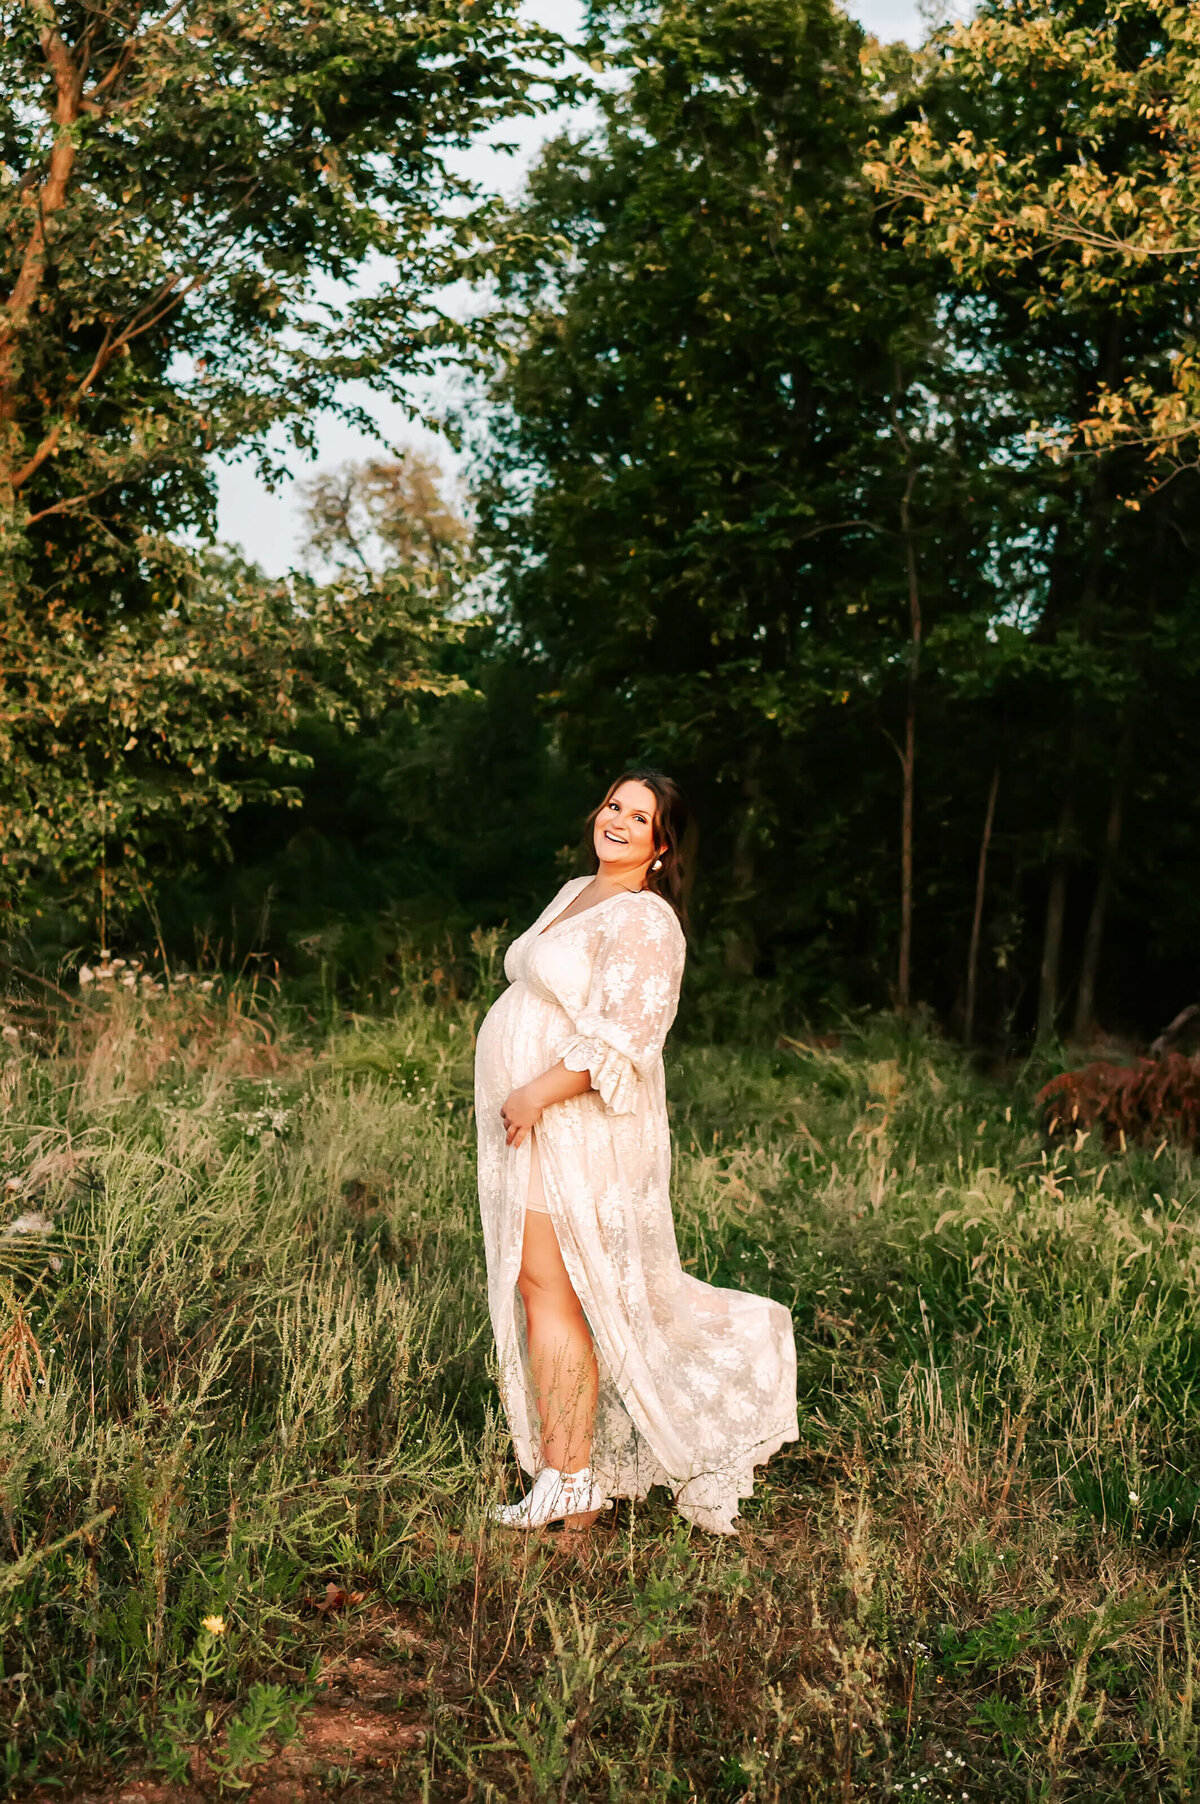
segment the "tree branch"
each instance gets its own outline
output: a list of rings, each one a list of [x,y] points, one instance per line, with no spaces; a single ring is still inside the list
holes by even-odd
[[[186,7],[189,0],[178,0],[165,14],[144,31],[130,37],[120,49],[107,73],[82,95],[80,101],[81,110],[89,113],[104,111],[100,99],[128,69],[140,49],[144,48],[155,36],[165,30]]]
[[[1035,203],[1044,218],[1037,222],[1020,219],[1021,200],[1015,198],[1010,205],[976,203],[972,210],[979,226],[1006,226],[1015,238],[1041,238],[1051,245],[1070,245],[1136,259],[1155,258],[1194,258],[1200,254],[1200,243],[1175,243],[1151,244],[1085,224],[1069,204],[1050,204],[1039,198]],[[946,196],[943,186],[914,172],[904,173],[892,170],[886,175],[886,189],[899,198],[924,202],[936,207]]]
[[[16,410],[16,398],[13,389],[16,341],[42,288],[45,276],[48,221],[64,206],[75,162],[76,146],[72,129],[78,118],[84,69],[77,64],[60,34],[50,0],[42,0],[36,11],[44,22],[39,38],[56,87],[53,122],[56,129],[46,177],[39,192],[27,202],[36,209],[32,229],[13,288],[4,303],[0,324],[0,421],[11,430]]]
[[[117,355],[139,337],[150,330],[179,305],[188,294],[201,286],[207,278],[196,276],[173,293],[178,277],[173,278],[160,289],[157,295],[135,314],[129,324],[114,339],[108,330],[90,369],[64,407],[62,416],[23,466],[12,475],[9,485],[15,494],[56,450],[64,428],[74,416],[95,381]],[[27,516],[26,524],[63,508],[57,506],[41,510],[38,514]]]

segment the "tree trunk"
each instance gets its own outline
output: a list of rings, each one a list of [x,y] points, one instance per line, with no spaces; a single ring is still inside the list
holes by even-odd
[[[730,871],[730,899],[734,906],[736,924],[731,926],[725,935],[724,962],[727,974],[733,977],[752,977],[757,963],[757,939],[750,917],[750,908],[757,886],[755,843],[758,808],[763,794],[758,771],[762,747],[754,743],[747,754],[740,787],[742,806],[733,844]]]
[[[44,288],[48,256],[48,243],[55,219],[66,203],[77,152],[76,133],[84,79],[83,62],[74,60],[54,24],[45,23],[39,35],[52,80],[52,140],[43,181],[28,188],[25,201],[29,237],[16,260],[15,280],[0,304],[0,493],[9,507],[19,482],[15,480],[20,459],[18,426],[21,336]]]
[[[1084,941],[1073,1033],[1075,1040],[1083,1042],[1090,1038],[1095,1026],[1095,995],[1107,909],[1114,884],[1122,831],[1124,806],[1132,741],[1132,728],[1127,724],[1123,732],[1118,752],[1101,859]]]
[[[1047,899],[1039,987],[1037,1041],[1047,1040],[1053,1033],[1059,1007],[1059,976],[1064,925],[1068,874],[1067,850],[1074,827],[1074,769],[1069,774],[1069,786],[1061,807],[1055,840],[1055,855],[1052,863]]]
[[[911,997],[911,961],[913,918],[913,858],[917,687],[922,636],[922,618],[916,552],[911,529],[911,499],[917,476],[915,464],[910,466],[900,506],[901,528],[905,544],[910,618],[910,651],[902,771],[901,912],[897,991],[897,1008],[903,1012],[909,1008]]]
[[[1114,783],[1102,855],[1086,931],[1079,979],[1073,1035],[1077,1042],[1083,1043],[1090,1039],[1095,1023],[1095,991],[1107,906],[1111,892],[1120,837],[1124,787],[1118,778]]]
[[[978,958],[985,894],[987,864],[1000,779],[1000,768],[998,764],[994,769],[989,792],[979,856],[974,909],[968,959],[963,1035],[964,1043],[970,1047],[973,1037],[977,984]]]
[[[1059,982],[1070,856],[1074,834],[1077,778],[1083,741],[1083,724],[1081,711],[1077,704],[1074,711],[1068,748],[1064,786],[1055,835],[1047,898],[1038,996],[1037,1041],[1044,1041],[1053,1034],[1060,1007],[1060,989]]]

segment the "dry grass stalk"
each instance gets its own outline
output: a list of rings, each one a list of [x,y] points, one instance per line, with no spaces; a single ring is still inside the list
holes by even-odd
[[[47,1373],[39,1346],[22,1302],[10,1293],[5,1300],[9,1313],[9,1320],[0,1335],[0,1406],[7,1415],[14,1416],[24,1411],[39,1383],[45,1385]]]

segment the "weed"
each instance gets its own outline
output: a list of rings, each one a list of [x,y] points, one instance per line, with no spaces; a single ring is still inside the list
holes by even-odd
[[[659,1492],[584,1537],[505,1537],[485,1513],[510,1476],[495,1400],[473,1180],[470,1047],[481,998],[499,979],[494,935],[462,966],[412,967],[386,1020],[354,1015],[320,1031],[233,984],[92,982],[69,1019],[42,1022],[36,1048],[6,1046],[0,1108],[4,1211],[45,1224],[7,1239],[0,1313],[0,1776],[12,1796],[149,1765],[171,1783],[236,1794],[286,1758],[316,1783],[440,1800],[739,1800],[1188,1798],[1198,1783],[1194,1518],[1200,1496],[1200,1190],[1190,1152],[1176,1143],[1115,1154],[1084,1133],[1046,1149],[1029,1079],[1000,1090],[930,1035],[880,1019],[766,1046],[681,1042],[670,1055],[677,1216],[684,1264],[704,1277],[777,1295],[795,1313],[802,1407],[800,1442],[773,1461],[729,1543],[688,1531]],[[351,1711],[373,1686],[357,1752],[321,1699],[335,1686]]]

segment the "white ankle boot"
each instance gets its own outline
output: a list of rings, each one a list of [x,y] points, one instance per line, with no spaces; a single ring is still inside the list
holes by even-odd
[[[595,1482],[590,1467],[570,1474],[551,1468],[543,1468],[524,1498],[517,1504],[495,1506],[490,1513],[492,1521],[503,1527],[525,1530],[537,1529],[555,1521],[562,1521],[567,1528],[588,1526],[601,1511],[612,1506],[601,1486]]]

